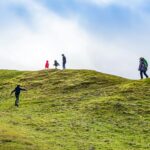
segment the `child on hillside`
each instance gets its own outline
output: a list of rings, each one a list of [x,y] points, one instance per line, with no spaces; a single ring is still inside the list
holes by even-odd
[[[20,85],[17,85],[15,89],[11,92],[11,96],[15,91],[16,102],[15,100],[15,106],[19,107],[19,100],[20,92],[23,91],[28,91],[25,89],[20,87]]]
[[[49,69],[49,62],[50,61],[46,60],[45,67],[45,69]]]
[[[60,65],[57,61],[56,59],[54,62],[54,65],[56,70],[59,65]]]

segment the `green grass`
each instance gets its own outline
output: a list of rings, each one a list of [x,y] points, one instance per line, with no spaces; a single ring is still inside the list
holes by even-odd
[[[0,73],[0,150],[150,150],[150,83],[150,79],[140,81],[130,80],[89,70],[55,70],[31,72],[27,71],[13,71],[1,70]],[[10,92],[14,89],[17,84],[19,84],[27,88],[28,92],[22,92],[20,98],[20,108],[14,107],[15,96],[10,96]]]

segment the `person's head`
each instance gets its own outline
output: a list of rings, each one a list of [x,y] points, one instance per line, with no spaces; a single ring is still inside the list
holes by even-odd
[[[145,59],[142,57],[140,57],[140,61],[143,61]]]
[[[64,54],[61,55],[64,56]]]
[[[20,85],[17,85],[17,87],[20,87]]]

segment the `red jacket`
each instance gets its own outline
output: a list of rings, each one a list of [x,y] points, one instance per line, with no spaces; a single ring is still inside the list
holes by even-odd
[[[45,64],[45,69],[48,69],[49,67],[49,62],[47,60]]]

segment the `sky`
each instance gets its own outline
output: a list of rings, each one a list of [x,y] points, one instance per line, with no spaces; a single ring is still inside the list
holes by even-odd
[[[61,54],[65,54],[67,58],[67,68],[72,69],[88,69],[133,79],[138,79],[139,77],[138,67],[139,63],[139,57],[145,57],[150,63],[150,2],[146,0],[71,0],[0,0],[0,69],[27,70],[39,70],[44,69],[45,60],[49,60],[50,64],[50,68],[53,68],[53,63],[56,59],[61,65],[62,61]]]

